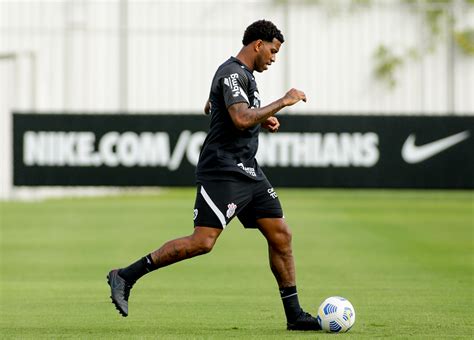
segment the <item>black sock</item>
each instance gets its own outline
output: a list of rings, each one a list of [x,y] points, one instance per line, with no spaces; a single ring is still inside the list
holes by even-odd
[[[285,312],[286,317],[288,322],[294,322],[298,317],[302,310],[299,303],[296,286],[280,288],[280,293],[282,300]]]
[[[153,262],[151,258],[151,254],[148,255],[140,259],[134,263],[125,268],[120,269],[118,273],[124,280],[133,285],[139,278],[152,271],[157,269]]]

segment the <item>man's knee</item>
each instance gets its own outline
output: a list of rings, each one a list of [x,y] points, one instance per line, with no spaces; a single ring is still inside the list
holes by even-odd
[[[281,248],[291,247],[292,238],[292,234],[291,230],[283,218],[280,219],[265,219],[259,220],[259,227],[261,231],[269,243],[272,247]]]
[[[286,223],[282,227],[277,229],[275,237],[275,243],[282,247],[291,247],[292,237],[292,233],[290,229]]]
[[[201,229],[204,227],[197,227],[194,232],[191,238],[196,251],[200,254],[204,254],[208,253],[212,250],[215,243],[221,231],[217,229],[215,230],[207,230],[211,228]]]
[[[292,233],[289,227],[285,223],[285,226],[281,232],[282,236],[280,237],[282,238],[284,243],[289,244],[291,244],[292,240]]]
[[[200,239],[197,243],[197,247],[200,254],[205,254],[211,252],[215,243],[215,242],[209,239]]]

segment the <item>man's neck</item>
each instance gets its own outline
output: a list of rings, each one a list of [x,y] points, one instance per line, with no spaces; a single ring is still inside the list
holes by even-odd
[[[253,61],[246,49],[245,45],[239,52],[236,57],[239,61],[245,65],[252,73],[253,71]]]

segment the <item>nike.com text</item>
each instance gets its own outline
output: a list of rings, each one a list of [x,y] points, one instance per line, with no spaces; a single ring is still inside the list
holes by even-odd
[[[168,132],[127,132],[121,133],[113,131],[106,133],[98,139],[93,132],[29,131],[23,134],[23,163],[27,166],[52,166],[97,167],[101,166],[114,167],[120,166],[131,167],[166,167],[172,171],[177,170],[185,158],[194,167],[197,163],[201,147],[206,135],[204,131],[193,132],[184,129],[180,134],[176,144],[172,147]],[[379,161],[378,136],[375,132],[357,133],[295,133],[261,134],[259,151],[257,157],[260,165],[270,167],[372,167]]]

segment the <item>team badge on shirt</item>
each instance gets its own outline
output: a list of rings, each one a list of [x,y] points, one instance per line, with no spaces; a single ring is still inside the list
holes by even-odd
[[[235,213],[235,211],[237,207],[238,206],[233,203],[231,203],[227,205],[228,208],[226,212],[226,216],[227,218],[231,218]]]

